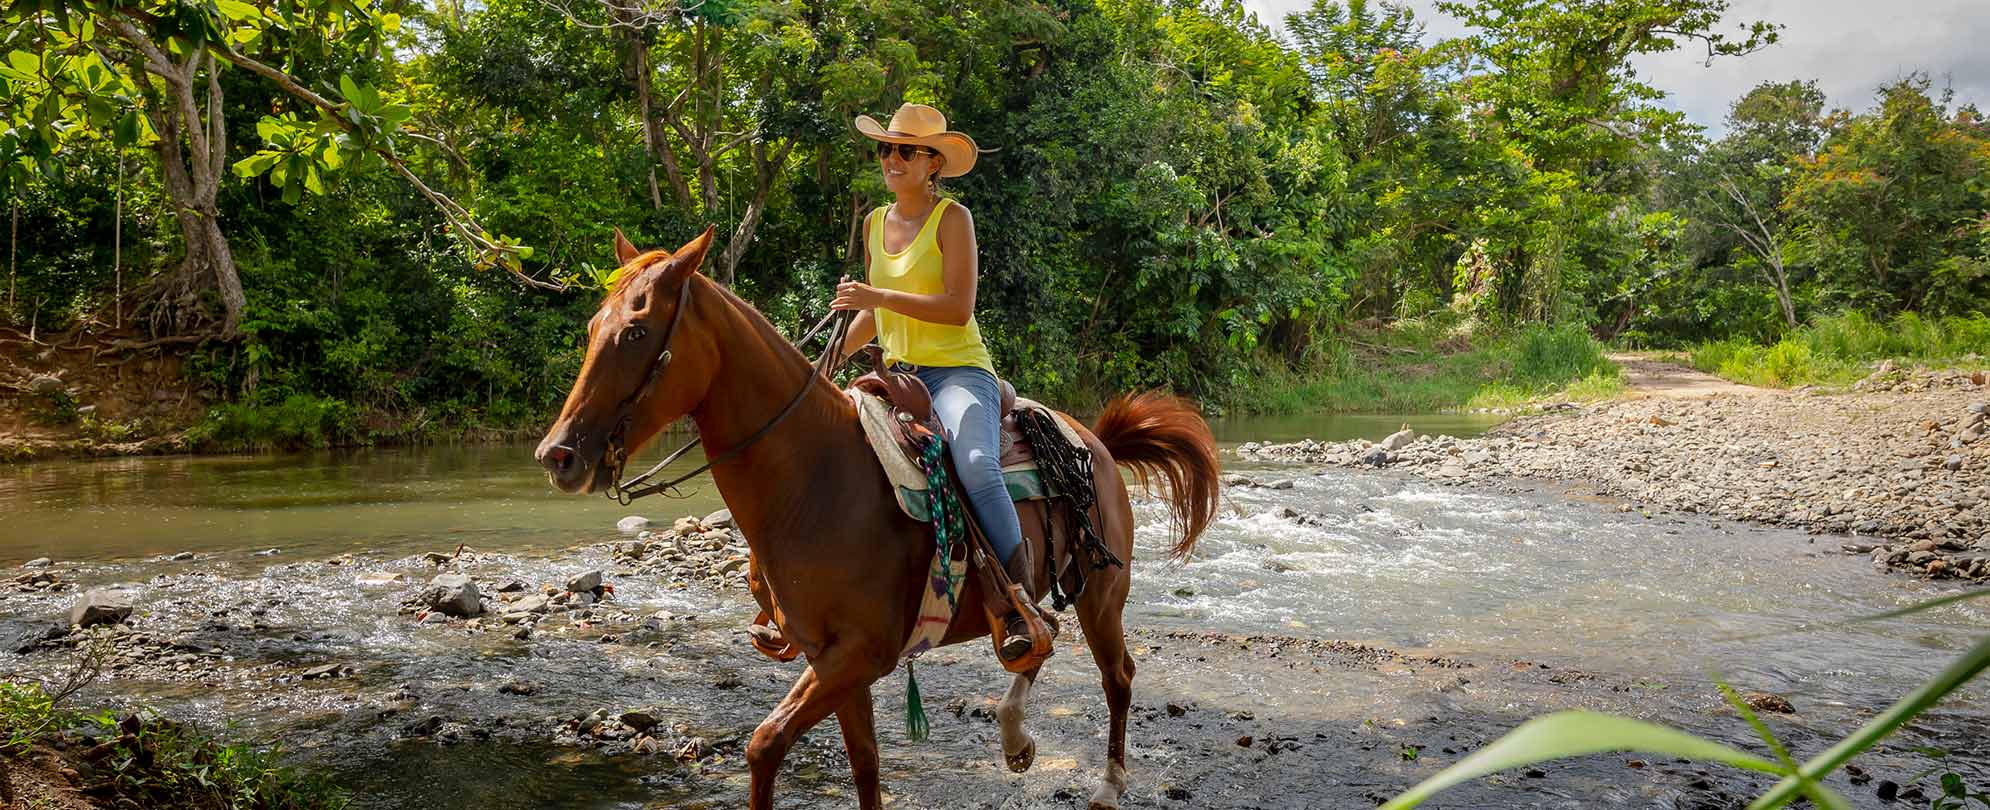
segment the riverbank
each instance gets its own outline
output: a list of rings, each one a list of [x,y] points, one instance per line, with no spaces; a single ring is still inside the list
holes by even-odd
[[[1396,434],[1381,442],[1246,444],[1237,451],[1245,458],[1396,470],[1447,484],[1482,487],[1517,478],[1583,483],[1603,494],[1661,508],[1847,536],[1839,544],[1847,554],[1870,554],[1875,565],[1937,578],[1990,579],[1990,460],[1990,396],[1982,372],[1897,370],[1886,367],[1842,394],[1756,389],[1635,397],[1587,406],[1566,405],[1510,421],[1476,440]]]

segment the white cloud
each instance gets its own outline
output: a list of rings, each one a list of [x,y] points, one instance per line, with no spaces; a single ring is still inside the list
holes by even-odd
[[[1633,65],[1649,82],[1669,94],[1665,104],[1685,112],[1693,121],[1717,129],[1731,102],[1760,82],[1815,78],[1832,106],[1863,110],[1872,105],[1875,89],[1918,70],[1932,75],[1937,89],[1948,85],[1956,91],[1956,101],[1990,108],[1990,3],[1985,0],[1894,0],[1885,4],[1853,0],[1736,0],[1729,11],[1727,27],[1762,18],[1785,26],[1780,44],[1744,57],[1719,59],[1705,66],[1704,51],[1688,49],[1639,58]],[[1434,0],[1411,0],[1410,5],[1434,37],[1455,36],[1466,30],[1460,22],[1436,11]],[[1311,0],[1244,0],[1266,24],[1281,30],[1285,14],[1311,6]]]

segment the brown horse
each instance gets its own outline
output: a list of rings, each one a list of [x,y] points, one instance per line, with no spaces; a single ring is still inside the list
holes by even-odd
[[[566,492],[589,492],[611,485],[625,455],[681,416],[690,415],[714,465],[712,477],[750,546],[755,596],[808,664],[786,697],[757,728],[747,749],[752,809],[771,809],[774,777],[796,738],[833,712],[838,718],[862,808],[881,808],[871,685],[894,669],[917,614],[933,547],[929,527],[904,515],[864,436],[852,401],[814,370],[808,359],[748,304],[698,272],[713,236],[710,229],[677,251],[638,252],[617,234],[618,282],[589,323],[587,355],[563,410],[535,453],[554,485]],[[1118,464],[1168,479],[1173,522],[1180,536],[1172,556],[1185,558],[1217,509],[1218,469],[1211,432],[1192,406],[1169,396],[1145,395],[1113,401],[1092,431],[1059,413],[1080,432],[1093,454],[1097,503],[1089,517],[1113,553],[1131,564],[1134,518]],[[1078,618],[1103,681],[1111,722],[1104,781],[1091,800],[1092,808],[1116,808],[1128,783],[1124,743],[1135,663],[1126,651],[1121,616],[1130,583],[1127,565],[1094,572],[1076,604]],[[1019,773],[1034,760],[1035,742],[1022,729],[1024,703],[1038,670],[1018,674],[998,710],[1006,762]],[[988,635],[977,577],[968,577],[946,644]],[[1022,524],[1040,535],[1043,521],[1026,502]]]

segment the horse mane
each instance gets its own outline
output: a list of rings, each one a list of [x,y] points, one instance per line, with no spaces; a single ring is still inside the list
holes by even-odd
[[[775,326],[763,313],[732,290],[698,273],[694,278],[703,278],[709,288],[717,292],[723,300],[729,303],[777,354],[792,353],[791,358],[806,364],[810,362],[805,352]]]
[[[603,299],[603,303],[618,298],[628,288],[634,285],[637,279],[645,275],[647,270],[658,261],[671,258],[673,254],[668,250],[654,249],[640,254],[634,259],[618,268],[615,282]]]

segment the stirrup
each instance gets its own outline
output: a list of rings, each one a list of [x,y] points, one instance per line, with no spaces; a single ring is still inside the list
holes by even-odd
[[[1034,647],[1034,641],[1030,634],[1028,623],[1021,615],[1012,613],[1004,621],[1004,638],[998,649],[998,655],[1004,663],[1020,660],[1028,656]]]

